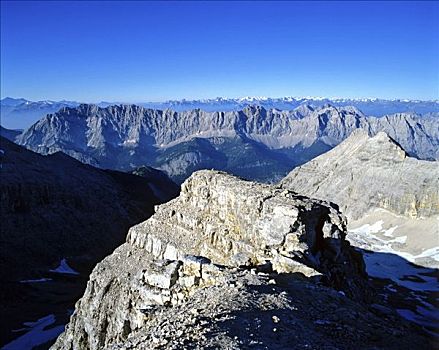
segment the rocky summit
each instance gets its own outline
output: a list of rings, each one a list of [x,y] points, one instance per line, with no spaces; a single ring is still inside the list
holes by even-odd
[[[427,217],[439,214],[439,163],[435,161],[423,161],[410,157],[403,148],[383,131],[372,137],[366,130],[355,130],[349,138],[332,150],[295,169],[281,182],[282,187],[297,191],[305,195],[330,201],[339,205],[342,212],[352,219],[358,219],[369,212],[379,208],[388,210],[396,214],[416,218]]]
[[[134,105],[109,106],[104,108],[93,105],[83,104],[77,107],[65,107],[55,113],[46,115],[16,138],[18,143],[43,155],[61,151],[83,162],[103,168],[119,170],[130,170],[137,167],[147,165],[163,170],[177,182],[183,182],[192,172],[202,169],[222,170],[248,179],[266,182],[278,181],[294,168],[327,151],[346,139],[354,129],[365,128],[373,135],[383,130],[404,147],[409,154],[421,159],[438,159],[439,131],[437,127],[437,115],[423,116],[412,113],[402,113],[385,116],[381,118],[368,117],[354,107],[337,107],[326,105],[316,108],[301,106],[291,111],[283,111],[255,106],[247,106],[240,111],[218,112],[208,112],[197,109],[179,112],[164,110],[149,109]]]
[[[126,242],[96,266],[90,277],[84,296],[80,299],[65,331],[51,349],[190,349],[212,348],[231,349],[239,348],[276,349],[294,348],[333,349],[371,348],[418,349],[428,348],[428,343],[415,327],[409,325],[391,312],[375,314],[367,302],[372,296],[368,294],[367,281],[361,256],[353,250],[345,239],[346,227],[345,219],[336,208],[325,202],[307,198],[281,188],[244,181],[224,173],[213,171],[199,171],[185,181],[179,197],[156,208],[155,214],[148,220],[131,228]]]

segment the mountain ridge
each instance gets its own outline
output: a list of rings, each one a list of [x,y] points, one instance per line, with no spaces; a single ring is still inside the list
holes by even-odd
[[[30,149],[45,154],[62,151],[86,163],[105,168],[126,170],[145,165],[161,168],[180,183],[195,170],[212,167],[254,180],[263,181],[277,181],[293,168],[332,148],[348,137],[353,130],[363,127],[373,134],[384,130],[401,144],[410,155],[423,159],[439,159],[439,130],[436,116],[424,117],[411,113],[396,114],[380,118],[368,117],[353,107],[336,107],[328,105],[315,109],[305,107],[291,111],[280,111],[259,106],[247,106],[242,111],[222,112],[206,112],[198,109],[185,112],[155,110],[135,105],[110,106],[103,108],[96,105],[82,104],[77,107],[65,107],[56,113],[47,115],[18,136],[16,141]],[[193,147],[194,139],[203,139],[207,148]],[[244,155],[239,163],[234,160],[240,152]],[[269,163],[272,171],[263,173]],[[266,159],[262,164],[260,159]]]
[[[391,100],[372,98],[360,98],[356,99],[340,98],[308,97],[283,97],[279,98],[257,97],[245,97],[243,98],[223,98],[192,100],[170,100],[162,102],[138,102],[134,103],[114,102],[103,102],[90,103],[103,107],[122,104],[135,104],[148,108],[165,110],[170,109],[179,112],[191,110],[198,108],[208,112],[221,111],[225,112],[241,110],[247,106],[260,105],[267,109],[274,108],[280,110],[292,110],[302,106],[308,105],[314,108],[320,108],[326,104],[330,104],[340,107],[354,106],[368,115],[379,117],[388,114],[407,112],[413,112],[421,114],[439,113],[439,100],[425,100],[395,99]],[[0,110],[2,126],[12,129],[23,129],[28,127],[46,114],[55,112],[65,106],[76,106],[85,102],[77,101],[53,101],[49,100],[37,101],[30,101],[22,98],[16,99],[7,97],[0,100]]]
[[[410,157],[401,146],[384,132],[372,136],[365,130],[358,129],[353,132],[350,137],[328,152],[319,156],[289,173],[280,183],[282,187],[304,195],[335,203],[347,217],[348,240],[357,250],[362,252],[368,274],[372,277],[374,286],[403,317],[422,326],[429,332],[437,336],[439,320],[436,298],[439,288],[437,281],[439,262],[438,234],[439,206],[439,161],[426,161]]]

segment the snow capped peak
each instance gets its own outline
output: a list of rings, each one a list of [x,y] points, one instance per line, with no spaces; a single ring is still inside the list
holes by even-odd
[[[255,97],[247,96],[245,97],[239,98],[237,99],[238,101],[247,102],[264,101],[271,100],[270,98],[261,96],[260,97],[254,96]]]
[[[287,96],[283,97],[247,96],[234,98],[218,96],[214,98],[193,100],[189,99],[173,100],[162,102],[143,102],[135,104],[149,109],[172,110],[176,112],[188,111],[196,109],[209,112],[218,112],[239,111],[251,105],[264,107],[267,111],[273,109],[287,111],[292,111],[302,105],[308,105],[315,109],[320,108],[328,104],[336,108],[352,106],[356,108],[355,114],[360,111],[365,115],[378,117],[398,113],[414,113],[422,115],[433,115],[439,112],[439,100],[427,101],[404,99],[397,99],[391,100],[372,97],[352,99],[353,98],[310,96]],[[43,100],[35,102],[22,99],[17,99],[6,97],[1,100],[1,116],[3,125],[13,129],[23,129],[49,113],[53,113],[64,107],[77,107],[80,103],[73,101],[63,101]],[[104,107],[125,104],[120,102],[100,102],[97,106]],[[306,108],[299,113],[302,115],[306,114]]]

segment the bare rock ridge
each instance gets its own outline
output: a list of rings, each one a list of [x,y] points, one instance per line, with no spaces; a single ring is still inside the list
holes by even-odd
[[[238,179],[224,173],[209,171],[200,171],[187,180],[182,186],[181,194],[178,198],[158,207],[156,213],[148,220],[131,228],[127,237],[127,242],[148,251],[156,258],[178,260],[187,254],[205,256],[215,263],[228,266],[253,266],[271,264],[273,269],[280,273],[301,272],[308,276],[323,275],[333,283],[341,282],[344,276],[337,276],[338,268],[348,261],[352,264],[354,275],[361,270],[361,264],[353,263],[345,239],[345,221],[338,211],[320,202],[296,195],[292,192]],[[340,289],[347,286],[336,285]]]
[[[373,135],[384,130],[411,155],[421,159],[439,159],[439,128],[436,116],[420,116],[413,113],[402,113],[385,116],[381,118],[367,117],[354,107],[337,107],[326,105],[316,109],[301,106],[298,110],[282,111],[249,105],[240,111],[218,112],[206,112],[198,109],[187,111],[155,110],[133,105],[109,106],[105,108],[83,104],[74,108],[66,107],[53,114],[49,114],[24,131],[16,140],[20,144],[39,153],[48,154],[61,151],[83,162],[104,168],[127,170],[146,165],[166,171],[175,181],[182,182],[195,170],[213,168],[226,171],[249,179],[267,182],[278,181],[296,166],[302,164],[332,148],[348,137],[353,130],[363,128]]]
[[[350,137],[330,151],[293,170],[281,183],[282,187],[299,192],[304,195],[330,201],[338,205],[348,220],[348,239],[354,248],[362,252],[368,274],[375,289],[385,300],[405,318],[420,325],[429,332],[437,337],[439,328],[437,296],[439,286],[437,282],[439,262],[438,258],[439,188],[439,162],[419,160],[411,157],[390,137],[382,132],[371,137],[366,130],[359,130],[352,133]],[[432,284],[428,285],[430,277]]]
[[[295,169],[286,177],[281,182],[282,187],[300,192],[305,195],[333,202],[339,205],[342,212],[354,220],[377,208],[385,209],[397,214],[415,218],[439,215],[439,165],[437,161],[424,161],[409,157],[405,151],[391,138],[386,133],[381,132],[372,137],[365,130],[357,130],[346,140],[330,151]]]
[[[148,220],[131,228],[127,237],[127,242],[96,266],[90,277],[84,296],[77,304],[68,326],[51,349],[59,349],[247,348],[252,347],[281,349],[293,343],[303,347],[320,348],[325,344],[330,348],[348,349],[355,345],[401,347],[401,343],[425,349],[424,340],[414,329],[408,337],[408,326],[398,318],[390,315],[383,319],[372,314],[358,302],[367,297],[367,285],[362,258],[351,248],[345,238],[345,219],[335,208],[324,202],[307,198],[276,187],[244,181],[224,173],[213,171],[200,171],[195,173],[184,183],[179,197],[156,208],[156,213]],[[378,329],[374,338],[369,337],[367,328],[372,322]],[[339,322],[331,318],[337,313]]]

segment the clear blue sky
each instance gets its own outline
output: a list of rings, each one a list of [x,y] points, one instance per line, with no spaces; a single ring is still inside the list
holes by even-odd
[[[15,2],[1,1],[1,96],[23,97],[34,100],[45,99],[69,99],[91,102],[103,100],[133,102],[188,98],[259,96],[322,96],[439,99],[439,2],[396,2],[229,2],[65,2]]]

